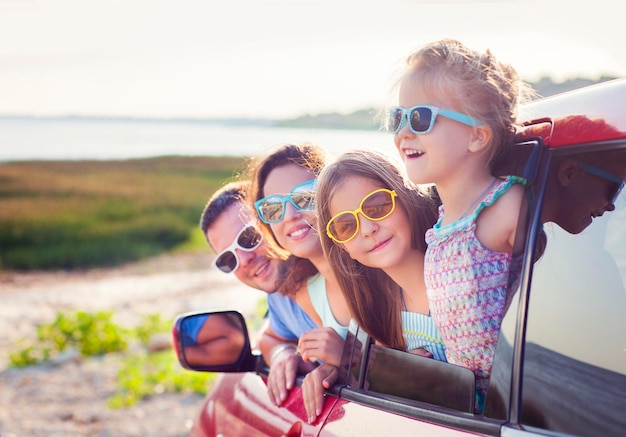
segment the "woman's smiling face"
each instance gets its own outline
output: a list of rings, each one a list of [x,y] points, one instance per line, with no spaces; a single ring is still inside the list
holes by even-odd
[[[277,242],[285,249],[297,257],[309,259],[318,256],[322,253],[321,243],[316,230],[316,219],[314,211],[298,210],[291,202],[286,202],[284,218],[277,223],[270,225]],[[277,167],[270,172],[263,187],[263,196],[280,195],[285,197],[295,186],[316,178],[314,173],[295,164],[290,164]]]

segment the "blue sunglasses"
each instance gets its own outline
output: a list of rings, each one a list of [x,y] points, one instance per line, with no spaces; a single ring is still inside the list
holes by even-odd
[[[588,173],[614,183],[616,184],[616,188],[614,192],[610,197],[611,199],[611,203],[614,205],[621,192],[625,185],[625,181],[599,168],[586,163],[581,162],[577,162],[578,167],[584,171]]]
[[[254,205],[259,218],[264,222],[268,224],[274,224],[279,222],[284,218],[286,207],[286,202],[290,202],[297,210],[313,210],[315,207],[315,192],[316,180],[310,180],[295,186],[286,196],[274,195],[268,196],[256,201]]]
[[[466,114],[461,113],[451,110],[428,105],[421,105],[409,108],[406,108],[398,106],[389,108],[384,122],[384,128],[389,132],[394,134],[399,132],[405,125],[408,120],[411,131],[417,134],[426,134],[431,131],[438,115],[454,120],[469,126],[480,126],[482,123]]]

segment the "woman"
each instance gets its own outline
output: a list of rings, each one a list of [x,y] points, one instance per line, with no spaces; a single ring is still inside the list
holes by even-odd
[[[305,333],[300,339],[298,350],[292,343],[286,343],[269,329],[262,336],[260,346],[265,357],[270,357],[271,368],[268,383],[269,398],[277,405],[282,404],[293,385],[297,372],[306,372],[312,369],[310,361],[315,359],[338,365],[350,318],[349,310],[338,283],[324,254],[316,227],[315,204],[315,188],[317,176],[325,165],[327,158],[325,151],[317,145],[307,143],[300,145],[284,145],[266,156],[252,161],[249,171],[252,184],[249,198],[259,218],[269,246],[279,255],[293,257],[291,266],[277,292],[291,296],[321,328]]]

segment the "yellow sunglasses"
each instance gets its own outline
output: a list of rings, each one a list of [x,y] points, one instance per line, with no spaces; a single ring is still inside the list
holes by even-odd
[[[358,208],[352,211],[342,211],[331,218],[326,227],[326,233],[334,242],[342,244],[351,240],[357,235],[359,228],[359,219],[357,214],[361,214],[369,220],[376,221],[382,220],[388,217],[395,209],[395,199],[398,195],[395,191],[387,189],[377,189],[367,195],[362,199]]]

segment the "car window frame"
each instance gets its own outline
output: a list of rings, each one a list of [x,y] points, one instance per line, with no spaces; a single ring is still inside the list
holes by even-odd
[[[524,170],[524,177],[528,179],[526,196],[528,201],[527,227],[524,233],[524,248],[517,299],[513,300],[511,307],[505,316],[496,351],[485,407],[485,415],[488,419],[505,421],[508,426],[535,432],[537,428],[522,424],[521,416],[522,406],[524,362],[529,309],[532,287],[532,282],[538,238],[542,229],[541,216],[547,182],[547,177],[551,161],[558,157],[590,152],[590,147],[595,152],[624,147],[624,140],[595,141],[571,146],[554,148],[544,143],[542,137],[531,139],[537,142]],[[508,323],[513,325],[513,333],[509,336],[512,341],[507,340],[504,326]],[[552,432],[547,429],[542,432]]]
[[[532,283],[533,263],[528,266],[529,278],[524,294],[523,308],[520,304],[520,321],[518,325],[520,346],[520,353],[515,371],[516,384],[512,391],[512,399],[516,402],[512,402],[510,410],[511,414],[509,420],[512,425],[522,430],[526,430],[530,432],[553,433],[560,432],[523,423],[522,419],[524,380],[524,372],[527,342],[526,333],[529,322],[529,313],[530,301],[534,289]],[[544,166],[546,176],[552,159],[591,153],[600,153],[604,151],[626,149],[626,140],[622,139],[615,140],[593,141],[565,147],[546,148],[546,161]],[[546,182],[545,178],[535,186],[534,196],[542,199],[546,189]],[[543,225],[538,219],[534,225],[538,230]],[[542,200],[538,205],[537,216],[541,215]],[[619,197],[623,198],[626,194],[622,193]]]
[[[517,284],[509,283],[509,287],[516,286],[509,308],[503,317],[502,326],[510,322],[514,327],[510,343],[505,337],[504,327],[501,329],[495,354],[485,403],[484,416],[492,420],[503,421],[515,424],[519,423],[519,416],[521,401],[521,383],[523,368],[523,347],[525,339],[526,323],[528,308],[528,296],[536,255],[538,240],[542,228],[541,221],[542,208],[551,155],[551,150],[542,137],[532,137],[517,142],[511,147],[522,147],[529,151],[519,172],[513,171],[526,180],[524,202],[518,221],[512,264],[519,266]],[[527,125],[548,124],[550,132],[552,122],[548,119],[540,119]]]
[[[375,392],[365,388],[366,370],[369,360],[369,351],[373,343],[372,338],[352,320],[351,322],[342,360],[341,376],[334,388],[338,391],[337,395],[340,399],[395,414],[435,424],[470,432],[497,435],[503,422],[490,420],[479,415],[434,404],[400,397],[389,394]],[[344,363],[349,363],[359,354],[358,363],[347,367]],[[350,336],[353,336],[360,341],[350,341]],[[442,366],[453,366],[453,365],[441,362]],[[333,395],[332,391],[324,391],[328,395]]]

